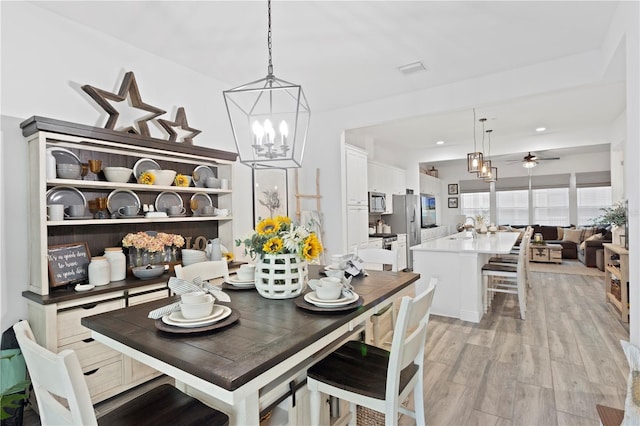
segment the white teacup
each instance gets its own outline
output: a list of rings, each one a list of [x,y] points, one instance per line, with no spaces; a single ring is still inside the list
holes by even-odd
[[[186,210],[185,208],[180,205],[176,205],[172,206],[168,206],[167,209],[167,213],[170,215],[180,215],[185,214]]]
[[[71,205],[66,208],[67,213],[65,213],[65,216],[70,217],[80,217],[84,216],[85,210],[85,206],[83,205]]]
[[[205,294],[205,301],[200,303],[182,303],[180,304],[182,316],[187,319],[196,319],[205,317],[211,314],[213,307],[215,299],[211,294]]]
[[[64,210],[65,206],[62,204],[50,204],[52,205],[47,205],[47,216],[48,220],[53,221],[62,221],[64,218]]]
[[[346,267],[346,261],[343,260],[344,255],[340,254],[335,254],[330,256],[330,266],[335,269],[345,269]]]
[[[207,293],[203,291],[196,291],[194,292],[186,293],[181,295],[181,299],[182,303],[189,304],[198,303],[202,303],[207,301]]]
[[[331,277],[327,277],[325,278],[321,278],[315,285],[315,289],[316,295],[319,299],[328,300],[334,300],[339,299],[342,293],[343,286],[341,278]]]
[[[237,274],[237,278],[242,281],[249,281],[255,279],[255,265],[251,264],[242,264],[236,273]]]

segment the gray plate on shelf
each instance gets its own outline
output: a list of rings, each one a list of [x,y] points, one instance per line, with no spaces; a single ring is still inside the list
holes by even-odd
[[[144,171],[149,170],[157,170],[162,169],[157,162],[151,159],[147,158],[142,158],[135,163],[133,167],[133,171],[136,181]]]
[[[56,160],[56,164],[71,164],[80,165],[81,163],[78,156],[70,150],[63,148],[55,147],[47,148],[47,152],[51,152]]]
[[[156,198],[154,205],[157,212],[164,212],[168,213],[167,210],[169,206],[174,206],[178,205],[183,208],[183,201],[179,194],[175,192],[171,191],[164,191],[159,194]]]
[[[194,185],[197,187],[206,187],[206,179],[209,177],[216,177],[215,172],[208,166],[202,165],[197,167],[193,170],[192,174]]]
[[[82,205],[87,206],[86,198],[79,190],[73,187],[67,186],[56,186],[47,191],[46,196],[46,200],[47,204],[62,204],[66,207],[73,205]]]
[[[199,192],[194,194],[191,198],[191,200],[198,200],[198,209],[202,208],[203,206],[212,205],[212,201],[208,194],[201,192]],[[197,212],[197,210],[191,209],[193,213]],[[209,215],[213,217],[213,214]]]
[[[110,213],[117,212],[119,208],[126,206],[137,205],[139,212],[141,208],[141,203],[139,197],[132,191],[124,189],[116,189],[109,194],[107,202],[107,207]]]

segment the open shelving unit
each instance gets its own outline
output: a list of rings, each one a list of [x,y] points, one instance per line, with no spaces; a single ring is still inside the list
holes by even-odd
[[[623,247],[609,243],[604,243],[604,249],[605,271],[605,284],[606,298],[609,303],[615,307],[620,316],[621,321],[625,322],[629,322],[629,297],[628,293],[629,287],[629,263],[628,250]]]

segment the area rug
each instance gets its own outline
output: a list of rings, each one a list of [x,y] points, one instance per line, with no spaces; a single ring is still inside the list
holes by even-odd
[[[563,260],[562,264],[545,263],[529,262],[531,272],[537,272],[552,273],[565,274],[580,275],[604,277],[604,272],[596,268],[587,267],[577,260]]]

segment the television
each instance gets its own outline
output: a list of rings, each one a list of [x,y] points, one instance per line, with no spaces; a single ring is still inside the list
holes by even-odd
[[[423,228],[436,227],[436,198],[428,194],[420,194],[421,214],[421,227]]]

